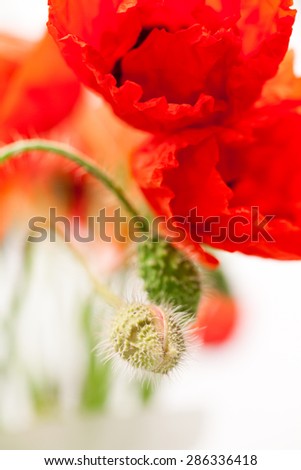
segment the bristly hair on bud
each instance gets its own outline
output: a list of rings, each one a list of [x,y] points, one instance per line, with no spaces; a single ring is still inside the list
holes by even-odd
[[[193,320],[196,315],[202,292],[201,272],[197,265],[183,253],[164,240],[150,240],[139,245],[138,250],[138,261],[139,273],[144,283],[144,287],[148,295],[150,301],[159,304],[170,303],[177,308],[178,307],[185,312],[186,319]]]
[[[133,303],[129,304],[125,304],[117,310],[111,326],[110,337],[111,350],[113,354],[118,356],[134,369],[143,372],[159,375],[167,375],[179,365],[186,351],[185,328],[173,310],[164,307],[139,303]]]

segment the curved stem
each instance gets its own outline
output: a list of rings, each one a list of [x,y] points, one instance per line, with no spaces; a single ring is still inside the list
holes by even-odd
[[[109,190],[113,192],[131,216],[140,217],[137,211],[134,207],[128,200],[123,190],[103,171],[83,154],[62,143],[43,139],[32,139],[30,140],[21,140],[7,145],[0,148],[0,164],[3,163],[13,157],[15,157],[27,152],[34,151],[39,151],[57,154],[75,163],[86,170],[90,174],[104,184]]]

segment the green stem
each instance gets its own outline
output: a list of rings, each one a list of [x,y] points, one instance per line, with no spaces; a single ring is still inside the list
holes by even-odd
[[[86,170],[90,174],[104,184],[109,190],[113,192],[128,212],[130,214],[135,217],[139,217],[138,212],[128,200],[123,191],[117,184],[96,165],[85,156],[72,148],[62,143],[43,139],[32,139],[30,140],[21,140],[7,145],[0,148],[0,164],[12,158],[31,151],[38,151],[52,153],[59,155],[75,163]]]

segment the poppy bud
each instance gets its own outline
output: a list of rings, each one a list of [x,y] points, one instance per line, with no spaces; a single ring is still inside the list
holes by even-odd
[[[218,345],[223,343],[231,337],[238,323],[238,308],[225,275],[221,269],[204,272],[206,280],[209,286],[208,292],[199,307],[194,327],[194,331],[201,340],[204,345]]]
[[[140,369],[157,374],[167,374],[175,368],[179,363],[186,349],[184,335],[180,324],[175,317],[174,313],[158,306],[135,303],[122,306],[117,312],[113,323],[111,333],[111,341],[115,352],[123,359],[136,369]]]
[[[237,305],[234,299],[221,293],[217,293],[209,297],[204,300],[200,307],[194,327],[194,329],[204,345],[219,345],[230,339],[237,325],[238,317]]]
[[[201,295],[201,282],[199,269],[191,260],[186,257],[184,253],[178,250],[164,240],[156,241],[148,241],[140,245],[138,249],[139,271],[140,275],[144,282],[144,286],[151,302],[158,303],[170,303],[184,312],[189,315],[189,318],[193,318],[197,310]]]

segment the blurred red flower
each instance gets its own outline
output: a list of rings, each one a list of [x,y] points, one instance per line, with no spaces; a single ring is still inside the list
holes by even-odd
[[[152,132],[170,131],[190,126],[200,126],[225,122],[250,107],[259,98],[264,82],[274,76],[286,52],[295,16],[291,0],[193,0],[124,0],[91,0],[87,2],[76,0],[50,0],[49,30],[59,46],[66,60],[83,82],[105,98],[112,106],[117,115],[133,126]]]
[[[80,87],[79,81],[66,64],[52,38],[47,33],[40,41],[34,43],[0,34],[0,140],[3,144],[26,137],[42,137],[70,143],[91,157],[106,165],[110,161],[110,170],[116,163],[116,155],[125,161],[136,142],[141,141],[141,137],[137,131],[132,131],[117,120],[107,107],[98,102],[96,107],[94,102]],[[75,165],[56,155],[35,152],[26,154],[0,165],[0,240],[18,222],[22,224],[33,216],[48,216],[50,207],[56,207],[58,214],[69,217],[80,216],[82,224],[86,223],[86,216],[98,213],[100,202],[105,196],[102,186]]]
[[[131,152],[145,138],[144,134],[130,128],[116,118],[107,105],[97,100],[97,102],[83,89],[75,75],[66,64],[52,38],[47,34],[38,42],[34,43],[0,34],[0,142],[4,144],[25,137],[41,137],[69,143],[113,172],[118,162],[120,176],[124,175],[123,186],[127,184],[127,172],[122,171]],[[98,215],[101,204],[113,211],[115,203],[100,184],[76,165],[56,155],[37,152],[32,152],[21,155],[0,165],[0,243],[13,229],[27,227],[29,219],[36,216],[49,218],[49,207],[57,209],[57,215],[67,217],[72,225],[74,216],[80,217],[80,233],[82,237],[86,236],[87,216]],[[94,243],[78,243],[72,239],[78,250],[99,270],[112,269],[121,262],[125,253],[125,244],[102,244],[96,229]]]
[[[57,50],[51,37],[47,34],[37,43],[32,43],[4,35],[0,35],[0,95],[1,99],[0,116],[0,140],[4,144],[23,137],[45,135],[69,115],[77,103],[80,93],[80,86],[79,82],[66,65]],[[0,233],[0,239],[17,218],[22,219],[30,215],[32,206],[37,211],[46,209],[49,199],[65,213],[83,215],[86,202],[84,195],[84,176],[78,173],[76,166],[68,165],[59,158],[39,155],[37,153],[23,155],[14,161],[10,161],[0,166],[0,204],[1,210]]]
[[[32,136],[50,129],[56,125],[70,113],[79,97],[80,89],[79,82],[65,64],[51,38],[47,33],[41,41],[33,45],[22,40],[0,36],[0,95],[1,99],[0,116],[0,141],[7,142],[21,136]]]
[[[237,324],[238,314],[236,303],[234,299],[222,293],[215,292],[211,295],[203,299],[200,305],[196,321],[192,328],[195,333],[201,340],[204,345],[216,345],[224,342],[230,338]]]
[[[1,91],[0,126],[0,140],[4,144],[19,138],[42,135],[47,137],[60,122],[69,117],[80,96],[80,83],[64,62],[50,36],[46,34],[39,42],[33,44],[24,40],[0,35],[0,75]],[[49,207],[49,201],[65,214],[82,215],[86,212],[87,200],[86,176],[79,172],[77,167],[64,162],[61,158],[34,153],[21,156],[0,166],[0,204],[1,208],[0,239],[17,219],[22,220],[31,214],[33,207],[41,216]]]

